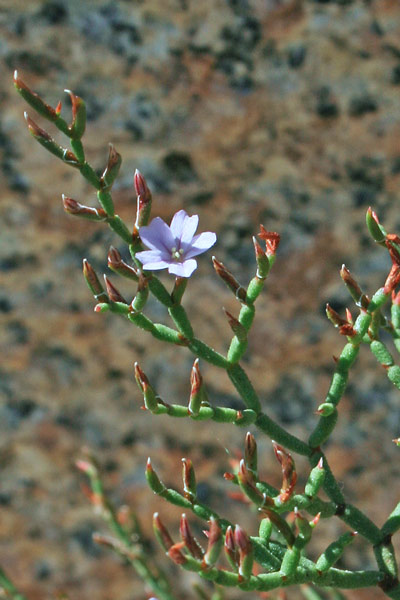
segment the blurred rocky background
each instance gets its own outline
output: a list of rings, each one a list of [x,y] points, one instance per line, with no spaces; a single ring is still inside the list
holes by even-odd
[[[95,204],[94,192],[77,173],[50,156],[29,136],[22,115],[26,107],[11,85],[13,69],[53,106],[62,98],[66,117],[70,108],[62,90],[70,88],[86,100],[89,119],[85,141],[88,158],[99,171],[105,167],[108,142],[114,142],[124,161],[114,194],[118,212],[131,224],[134,219],[133,171],[140,168],[154,193],[154,213],[168,220],[180,208],[200,215],[200,230],[215,230],[219,238],[214,252],[246,283],[255,271],[251,237],[262,224],[283,234],[278,259],[259,304],[246,365],[267,411],[292,432],[305,437],[317,420],[313,412],[324,397],[334,365],[332,355],[339,353],[344,342],[323,315],[326,301],[342,312],[351,303],[338,275],[344,262],[370,293],[382,284],[389,267],[388,256],[368,237],[363,219],[370,204],[390,231],[400,232],[400,6],[398,0],[84,0],[0,0],[1,291],[0,442],[0,562],[32,600],[67,593],[71,600],[145,599],[144,587],[120,560],[92,543],[92,531],[106,531],[81,491],[81,479],[74,466],[83,444],[89,446],[101,462],[112,501],[134,506],[151,538],[151,514],[157,508],[177,535],[179,512],[151,495],[144,481],[144,466],[147,455],[167,483],[179,486],[182,455],[193,458],[202,498],[254,535],[259,518],[225,495],[232,490],[222,475],[243,445],[245,431],[226,425],[174,421],[144,413],[133,377],[133,361],[138,360],[165,400],[187,403],[192,357],[184,350],[162,346],[118,317],[93,313],[93,301],[80,273],[84,256],[101,272],[106,271],[106,249],[119,241],[108,229],[63,214],[61,192],[87,204]],[[364,347],[341,406],[339,423],[326,452],[347,496],[381,525],[399,498],[398,450],[390,440],[399,435],[399,395]],[[186,306],[199,335],[223,352],[231,336],[221,306],[237,314],[238,304],[212,272],[211,253],[203,256],[186,292]],[[212,400],[221,405],[241,406],[226,376],[202,365]],[[268,440],[257,434],[262,474],[279,486],[279,471]],[[346,552],[342,567],[374,567],[371,549],[360,540]],[[315,535],[319,548],[344,530],[340,520],[320,523]],[[350,600],[383,598],[381,591],[346,592]],[[190,575],[182,579],[183,598],[193,598]],[[124,281],[117,281],[124,294],[133,296],[134,289]],[[298,459],[301,486],[307,474],[306,465]],[[287,590],[287,599],[299,599],[299,591]],[[152,304],[153,314],[164,320],[162,310]]]

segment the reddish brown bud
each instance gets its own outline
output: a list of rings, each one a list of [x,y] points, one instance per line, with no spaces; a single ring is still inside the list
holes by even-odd
[[[189,402],[188,407],[188,411],[190,415],[197,416],[199,413],[201,407],[201,403],[206,400],[206,396],[203,383],[203,379],[199,367],[199,359],[195,359],[193,366],[191,371],[190,380],[191,389]]]
[[[181,538],[189,552],[194,558],[201,559],[203,558],[204,552],[203,550],[192,533],[190,529],[188,521],[185,514],[182,514],[180,524],[180,532]]]
[[[396,288],[400,282],[400,267],[398,264],[394,263],[392,266],[388,276],[385,282],[383,293],[388,294],[394,292]]]
[[[395,234],[388,234],[386,237],[385,244],[388,249],[392,262],[397,265],[400,265],[400,254],[398,249],[394,244],[400,245],[400,237]]]
[[[144,177],[137,168],[134,175],[134,183],[136,194],[141,197],[141,202],[147,202],[151,200],[152,196]]]
[[[235,542],[238,548],[239,554],[239,573],[242,577],[247,578],[251,577],[253,562],[253,549],[252,544],[249,537],[245,531],[238,525],[236,525],[234,534]]]
[[[30,116],[25,111],[24,116],[26,121],[30,132],[35,138],[40,138],[49,142],[53,141],[52,137],[44,130],[32,120]]]
[[[107,292],[109,297],[112,302],[120,302],[124,304],[128,304],[118,290],[111,282],[107,277],[108,276],[104,275],[104,279],[106,286]]]
[[[129,265],[122,259],[121,255],[118,250],[111,246],[108,253],[108,267],[113,271],[131,280],[138,281],[139,277],[138,273],[135,268]]]
[[[252,239],[255,251],[256,260],[257,264],[257,271],[256,276],[264,280],[268,274],[270,267],[270,263],[269,259],[266,254],[261,247],[256,237],[254,235]]]
[[[121,155],[117,152],[113,144],[109,144],[109,152],[108,161],[105,169],[101,177],[102,184],[104,190],[110,189],[116,178],[119,172],[122,161]]]
[[[49,105],[42,100],[39,95],[31,90],[23,81],[18,75],[17,70],[15,70],[14,75],[14,84],[17,90],[24,99],[40,114],[46,118],[52,121],[56,120],[58,116],[57,109],[55,110]]]
[[[225,283],[231,290],[235,294],[236,298],[242,302],[246,302],[246,292],[245,288],[240,285],[231,272],[227,269],[223,263],[219,261],[213,256],[212,260],[214,268],[217,274]]]
[[[137,195],[137,209],[136,220],[134,230],[134,237],[136,233],[136,235],[141,226],[147,225],[150,216],[152,197],[151,193],[143,176],[140,172],[136,169],[134,177],[134,184]]]
[[[85,258],[83,261],[83,274],[89,288],[96,299],[101,303],[108,303],[109,301],[108,297],[103,288],[93,268]]]
[[[152,466],[150,456],[147,461],[146,466],[145,475],[148,483],[153,492],[157,494],[160,494],[165,491],[166,488],[159,478]]]
[[[263,505],[265,503],[266,499],[265,495],[256,487],[256,481],[253,472],[247,469],[246,465],[244,460],[242,459],[239,464],[238,475],[237,475],[239,484],[241,489],[252,502],[259,506]]]
[[[343,264],[340,271],[340,275],[348,290],[353,299],[356,303],[362,305],[365,309],[369,303],[369,299],[363,293],[359,285],[345,265]]]
[[[257,445],[254,436],[249,432],[247,432],[245,440],[245,463],[247,468],[254,473],[258,472],[257,471]]]
[[[212,516],[209,522],[210,525],[208,535],[208,543],[207,550],[204,556],[204,562],[205,566],[210,567],[216,563],[224,542],[222,532],[217,520]]]
[[[260,230],[259,237],[265,241],[266,245],[266,253],[267,257],[273,256],[275,255],[280,242],[280,236],[277,232],[267,231],[262,224],[260,226]]]
[[[345,309],[346,313],[346,318],[349,324],[353,325],[353,318],[351,312],[348,308]]]
[[[233,332],[237,338],[240,342],[243,342],[247,340],[247,331],[245,327],[229,312],[224,308],[225,309],[223,309],[228,319],[229,324]]]
[[[168,531],[165,526],[162,522],[159,516],[159,512],[155,512],[153,516],[153,529],[156,537],[162,547],[167,551],[172,547],[174,543]]]
[[[377,214],[373,211],[371,207],[369,207],[366,216],[366,222],[370,233],[375,241],[381,244],[385,241],[385,233],[383,229],[380,224]]]
[[[149,382],[148,378],[142,370],[137,362],[135,362],[134,365],[135,378],[139,388],[143,394],[145,407],[148,410],[152,412],[157,412],[159,400],[156,394]]]
[[[181,565],[185,564],[187,560],[181,550],[185,547],[185,546],[184,542],[180,542],[175,544],[169,548],[168,553],[169,556],[176,564]]]
[[[134,363],[134,368],[135,378],[140,389],[144,392],[148,387],[150,385],[147,377],[137,362]]]
[[[231,526],[228,526],[225,536],[224,545],[224,550],[227,558],[229,562],[233,568],[237,568],[239,564],[239,554],[236,545],[233,531]]]
[[[67,213],[89,219],[89,220],[100,221],[108,218],[104,210],[100,208],[99,209],[83,205],[71,198],[67,197],[63,194],[62,199],[64,208]]]
[[[273,446],[276,458],[281,463],[283,480],[279,498],[283,504],[285,502],[292,496],[297,480],[297,475],[294,461],[290,453],[285,450],[282,446],[273,441]]]
[[[184,494],[185,498],[192,502],[194,502],[196,498],[196,482],[195,473],[191,459],[182,458],[182,475],[184,490]]]
[[[71,100],[72,110],[72,122],[69,128],[71,135],[75,139],[79,139],[82,137],[85,130],[86,122],[86,108],[85,103],[82,98],[76,95],[70,90],[66,89],[65,92],[69,94]]]
[[[28,126],[29,131],[38,142],[50,152],[65,162],[73,166],[78,167],[80,163],[78,159],[73,152],[60,146],[50,135],[33,121],[25,111],[24,116]]]
[[[340,327],[348,324],[347,320],[342,318],[327,302],[326,307],[326,313],[328,318],[335,326],[336,327]]]

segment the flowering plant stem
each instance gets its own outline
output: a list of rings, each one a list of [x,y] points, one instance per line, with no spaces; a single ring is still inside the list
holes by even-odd
[[[256,273],[247,286],[243,286],[223,263],[213,257],[213,266],[218,276],[240,303],[238,318],[225,310],[233,335],[225,356],[198,338],[182,303],[189,278],[197,267],[195,257],[209,249],[217,238],[211,231],[195,235],[199,219],[181,210],[175,214],[169,226],[158,217],[149,222],[152,197],[144,177],[136,170],[134,181],[137,198],[136,219],[132,229],[114,212],[112,190],[122,159],[111,144],[104,174],[100,178],[86,160],[82,140],[86,113],[83,100],[71,93],[72,121],[69,125],[60,115],[60,106],[53,110],[15,74],[14,82],[19,93],[33,108],[70,139],[71,150],[64,148],[27,116],[28,130],[40,144],[66,164],[78,169],[95,190],[100,207],[93,208],[64,197],[64,207],[70,214],[108,225],[128,245],[133,265],[124,262],[116,249],[110,248],[109,265],[113,271],[137,283],[137,292],[129,304],[109,279],[105,277],[106,291],[89,262],[84,261],[84,276],[97,303],[95,311],[117,313],[158,340],[187,349],[195,356],[191,377],[191,392],[188,406],[167,403],[160,398],[139,366],[135,364],[135,376],[144,399],[144,408],[157,415],[213,421],[241,426],[250,424],[271,438],[282,470],[282,488],[278,490],[258,478],[256,441],[249,432],[246,437],[245,459],[240,461],[237,473],[226,475],[254,508],[263,514],[259,537],[249,536],[239,525],[235,526],[197,499],[193,464],[184,458],[183,480],[184,494],[164,486],[148,460],[145,475],[151,489],[169,503],[182,507],[210,524],[206,553],[193,538],[185,514],[181,522],[181,541],[175,544],[156,513],[154,524],[157,538],[173,561],[182,567],[222,586],[237,587],[244,591],[266,591],[291,585],[312,583],[318,586],[351,589],[379,585],[387,597],[400,600],[400,587],[397,564],[391,538],[400,528],[400,503],[380,529],[360,510],[347,502],[321,448],[331,435],[338,421],[340,401],[346,389],[350,371],[363,345],[367,345],[393,385],[400,390],[400,369],[386,345],[379,338],[381,328],[390,333],[396,349],[400,352],[400,292],[395,291],[400,282],[400,237],[386,232],[371,208],[367,213],[367,226],[374,240],[389,251],[392,267],[383,286],[369,299],[344,265],[339,273],[359,313],[355,321],[347,308],[345,319],[327,304],[327,317],[347,340],[340,355],[325,399],[317,409],[319,419],[307,442],[290,433],[265,412],[259,397],[240,362],[248,346],[248,336],[255,317],[255,303],[275,262],[280,235],[262,227],[258,236],[265,244],[265,250],[254,236]],[[171,584],[140,544],[135,544],[105,496],[94,460],[85,460],[78,465],[90,478],[93,503],[100,508],[119,543],[101,538],[130,562],[138,574],[162,600],[174,600]],[[199,359],[225,371],[244,404],[243,410],[214,406],[209,400],[199,365]],[[333,516],[340,518],[352,530],[332,542],[315,563],[305,557],[305,550],[318,521]],[[348,571],[337,569],[333,566],[357,533],[373,546],[378,571]],[[297,476],[291,452],[307,457],[312,468],[303,494],[295,492]],[[155,323],[144,314],[149,291],[168,313],[174,326]],[[176,277],[171,293],[154,272],[164,268]],[[1,570],[0,584],[16,600],[24,600]],[[232,571],[219,568],[216,561],[223,546]],[[390,298],[392,302],[390,319],[381,312]],[[295,526],[285,519],[292,510],[295,514]],[[309,522],[299,513],[300,509],[315,518]],[[317,497],[320,489],[326,491],[327,501]],[[253,572],[254,561],[260,566]]]

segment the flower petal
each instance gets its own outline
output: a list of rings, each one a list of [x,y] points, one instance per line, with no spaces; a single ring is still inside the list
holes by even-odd
[[[172,234],[176,240],[180,240],[182,235],[185,220],[188,216],[185,210],[182,209],[176,213],[173,217],[171,221],[170,228]]]
[[[151,222],[149,226],[140,227],[139,232],[140,238],[145,245],[151,249],[166,252],[170,256],[172,247],[175,245],[175,240],[168,225],[159,217],[155,217]]]
[[[187,278],[191,276],[194,271],[197,267],[197,262],[194,258],[189,260],[186,260],[182,263],[171,263],[168,268],[168,272],[177,276],[181,277],[185,277]]]
[[[191,242],[196,231],[198,226],[199,219],[198,215],[193,215],[192,217],[186,216],[183,226],[182,233],[180,237],[181,245],[191,243]]]
[[[157,270],[167,268],[170,264],[170,260],[165,260],[162,252],[155,250],[150,250],[148,251],[143,251],[136,253],[136,257],[142,264],[144,270]]]
[[[198,255],[206,251],[214,245],[216,241],[216,234],[212,232],[204,232],[194,237],[191,243],[187,245],[187,250],[184,246],[184,255],[185,259],[188,259]]]

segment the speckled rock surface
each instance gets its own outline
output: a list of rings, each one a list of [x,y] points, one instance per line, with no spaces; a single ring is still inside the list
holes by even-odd
[[[369,238],[364,225],[365,210],[371,203],[390,229],[399,233],[400,137],[400,8],[398,0],[216,0],[48,1],[0,0],[0,154],[2,181],[0,259],[1,362],[0,371],[1,482],[0,487],[0,561],[33,600],[66,591],[71,599],[146,599],[144,587],[120,561],[92,544],[91,533],[104,528],[83,496],[74,464],[82,445],[90,446],[104,466],[106,483],[114,502],[134,505],[151,537],[150,517],[156,507],[177,532],[179,513],[152,497],[145,485],[143,467],[148,454],[165,480],[178,487],[181,456],[192,456],[205,500],[254,534],[259,518],[245,514],[241,505],[222,497],[230,488],[222,477],[231,455],[243,446],[244,430],[191,422],[177,430],[176,422],[143,414],[131,369],[138,358],[164,399],[186,403],[192,359],[184,350],[165,348],[113,316],[93,314],[91,298],[79,272],[85,255],[101,273],[106,267],[106,251],[115,238],[107,229],[64,215],[61,192],[88,204],[96,202],[93,192],[77,173],[44,152],[27,133],[22,116],[25,105],[11,87],[14,69],[53,106],[67,87],[86,98],[89,118],[85,141],[88,157],[97,169],[104,168],[108,142],[113,142],[125,160],[114,193],[119,213],[131,224],[135,212],[132,176],[136,166],[145,174],[154,194],[154,213],[168,220],[179,207],[200,215],[201,229],[212,229],[219,235],[215,253],[245,283],[254,273],[252,238],[260,223],[283,234],[279,257],[259,305],[246,365],[267,411],[292,431],[304,437],[316,421],[313,412],[325,394],[333,366],[332,355],[340,352],[342,341],[323,316],[326,300],[342,311],[349,301],[337,272],[344,261],[370,293],[382,284],[389,261]],[[342,404],[339,424],[326,452],[348,498],[358,503],[379,525],[399,498],[398,449],[389,441],[399,434],[399,397],[365,348]],[[204,255],[187,291],[186,304],[197,331],[220,351],[229,343],[229,331],[220,306],[237,313],[237,303],[214,276],[209,255]],[[238,406],[238,400],[228,380],[210,367],[203,370],[215,403]],[[258,435],[264,475],[279,486],[279,474],[268,440]],[[370,550],[359,540],[342,563],[352,568],[374,566]],[[315,541],[321,546],[344,529],[338,521],[320,524]],[[348,599],[384,598],[381,591],[346,592]],[[182,584],[184,598],[192,598],[190,576]],[[121,289],[127,296],[135,291],[122,281]],[[288,591],[288,599],[300,598],[298,591]]]

